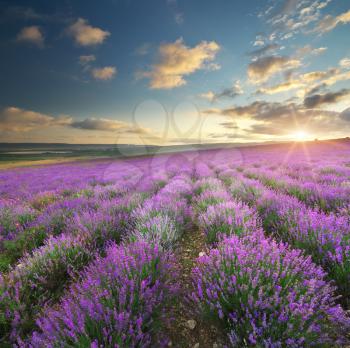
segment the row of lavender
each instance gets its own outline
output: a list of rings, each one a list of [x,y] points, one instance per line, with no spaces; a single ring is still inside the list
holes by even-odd
[[[295,168],[281,168],[278,170],[273,170],[266,168],[239,168],[239,170],[244,170],[244,175],[250,178],[259,180],[264,184],[274,189],[293,196],[307,205],[307,206],[327,212],[347,213],[350,205],[350,187],[349,183],[350,173],[349,168],[339,167],[333,167],[325,168],[322,172],[326,171],[326,175],[317,175],[313,176],[297,167]]]
[[[340,306],[336,304],[335,287],[326,281],[326,273],[313,263],[310,257],[305,256],[300,250],[292,249],[287,245],[265,237],[261,224],[256,211],[232,197],[231,191],[226,189],[220,180],[213,178],[215,175],[208,170],[208,178],[198,182],[196,186],[197,197],[194,204],[197,223],[206,235],[208,243],[213,246],[208,254],[199,258],[199,266],[193,271],[197,290],[193,296],[204,313],[208,313],[223,325],[227,331],[230,344],[235,347],[248,346],[281,347],[337,346],[344,344],[347,340],[346,336],[350,321]],[[233,178],[226,171],[224,177]]]
[[[316,208],[311,208],[303,202],[298,200],[293,196],[287,195],[283,191],[271,189],[270,185],[266,187],[258,180],[248,178],[243,175],[239,175],[231,176],[231,171],[220,173],[226,180],[232,194],[239,199],[256,208],[263,222],[264,229],[275,237],[286,242],[295,247],[306,251],[307,254],[312,256],[314,262],[320,265],[328,272],[329,278],[333,280],[337,284],[339,292],[343,295],[342,302],[349,308],[350,293],[349,291],[350,285],[350,224],[349,215],[345,214],[327,213],[323,212]]]
[[[161,315],[161,310],[175,291],[175,278],[172,254],[166,250],[176,241],[185,227],[189,213],[186,198],[191,193],[191,182],[185,170],[181,175],[173,175],[180,170],[173,165],[164,172],[159,168],[156,176],[145,175],[136,181],[133,172],[119,177],[117,181],[86,186],[81,196],[81,188],[70,197],[57,193],[52,200],[36,209],[35,216],[29,224],[18,225],[19,218],[9,206],[4,207],[8,220],[16,221],[17,233],[7,233],[3,245],[10,241],[16,243],[31,234],[36,243],[42,246],[33,250],[21,250],[27,252],[1,279],[1,300],[0,304],[2,344],[39,347],[76,345],[89,346],[146,346],[150,344],[152,331]]]
[[[172,178],[164,187],[135,207],[131,214],[133,223],[129,229],[123,244],[119,247],[114,244],[107,249],[105,257],[97,259],[86,271],[82,282],[72,285],[71,292],[60,299],[61,308],[48,308],[37,320],[39,330],[33,333],[28,346],[39,347],[72,346],[111,347],[142,347],[151,345],[152,339],[158,344],[166,343],[166,338],[161,336],[161,331],[156,338],[154,328],[158,327],[166,318],[167,305],[176,293],[176,270],[172,253],[168,251],[183,231],[188,213],[186,197],[192,190],[187,175],[183,174]]]

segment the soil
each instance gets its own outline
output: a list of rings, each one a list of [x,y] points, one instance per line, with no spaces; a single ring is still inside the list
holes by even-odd
[[[176,302],[171,309],[171,316],[175,319],[166,327],[167,334],[170,339],[169,346],[177,348],[221,348],[224,344],[223,339],[225,335],[214,323],[207,319],[203,318],[201,314],[196,309],[197,306],[189,299],[190,294],[194,291],[192,280],[192,270],[196,265],[196,261],[201,251],[207,253],[208,248],[205,242],[205,236],[198,229],[194,228],[185,232],[176,249],[175,253],[179,267],[179,277],[178,281],[180,289],[180,293]],[[189,329],[187,321],[193,320],[197,323],[194,329]]]

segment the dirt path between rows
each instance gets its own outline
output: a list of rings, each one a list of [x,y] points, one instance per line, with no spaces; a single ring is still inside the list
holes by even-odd
[[[179,268],[179,280],[180,292],[179,297],[171,309],[171,314],[174,319],[167,329],[167,333],[171,341],[169,344],[170,347],[181,348],[219,348],[223,347],[223,340],[224,334],[208,320],[204,319],[199,313],[195,311],[195,305],[188,300],[188,296],[194,291],[193,285],[191,279],[192,270],[196,264],[196,260],[200,252],[207,252],[208,249],[205,243],[204,235],[198,229],[194,228],[185,232],[175,251]]]

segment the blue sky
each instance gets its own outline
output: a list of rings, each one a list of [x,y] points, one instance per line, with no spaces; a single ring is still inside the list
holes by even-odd
[[[209,1],[158,0],[154,1],[106,0],[101,3],[94,1],[42,1],[0,1],[0,136],[5,141],[96,143],[154,143],[161,144],[236,141],[241,142],[303,138],[325,138],[347,136],[350,129],[350,48],[349,44],[350,24],[350,3],[346,0]]]

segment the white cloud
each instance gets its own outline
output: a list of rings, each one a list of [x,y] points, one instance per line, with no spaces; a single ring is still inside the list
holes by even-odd
[[[334,17],[330,15],[326,15],[318,24],[314,30],[316,32],[320,33],[324,33],[333,30],[337,25],[350,23],[350,10],[348,10],[348,11],[341,14],[335,17]]]
[[[199,93],[199,97],[200,97],[204,99],[206,99],[212,102],[213,101],[215,100],[215,93],[212,91],[208,91],[208,92],[200,94]]]
[[[340,60],[339,64],[342,68],[346,68],[346,69],[350,68],[350,58],[344,58]]]
[[[272,6],[269,6],[267,10],[260,13],[260,17],[265,19],[272,31],[269,36],[270,40],[273,41],[276,39],[282,40],[286,40],[291,38],[297,34],[302,32],[305,33],[309,31],[310,26],[320,20],[322,15],[321,13],[326,6],[332,1],[328,0],[323,1],[319,0],[277,0],[271,2]]]
[[[108,67],[99,68],[95,68],[91,70],[91,73],[94,78],[100,80],[109,80],[113,78],[116,74],[117,73],[117,69],[116,68],[111,66],[106,66]]]
[[[17,36],[17,41],[21,42],[25,42],[32,43],[40,47],[44,46],[44,36],[39,26],[27,26],[29,27],[24,27],[19,33]]]
[[[260,35],[257,35],[254,42],[253,41],[253,46],[264,46],[265,44],[265,37],[263,35],[259,34]]]
[[[308,55],[312,55],[317,56],[322,54],[329,48],[325,47],[322,47],[314,48],[310,45],[306,45],[296,50],[296,55],[302,57]]]
[[[68,27],[68,32],[74,39],[76,43],[82,46],[90,46],[100,44],[102,44],[109,35],[110,37],[110,32],[101,29],[96,27],[92,27],[92,26],[88,24],[87,20],[79,18],[75,23]]]
[[[220,67],[211,64],[220,48],[220,46],[214,41],[209,42],[203,41],[191,48],[185,45],[182,39],[179,39],[174,42],[161,44],[159,48],[159,61],[153,65],[151,70],[138,73],[138,77],[145,77],[150,79],[150,88],[155,89],[169,89],[187,84],[184,76],[191,74],[200,69],[216,69]]]

